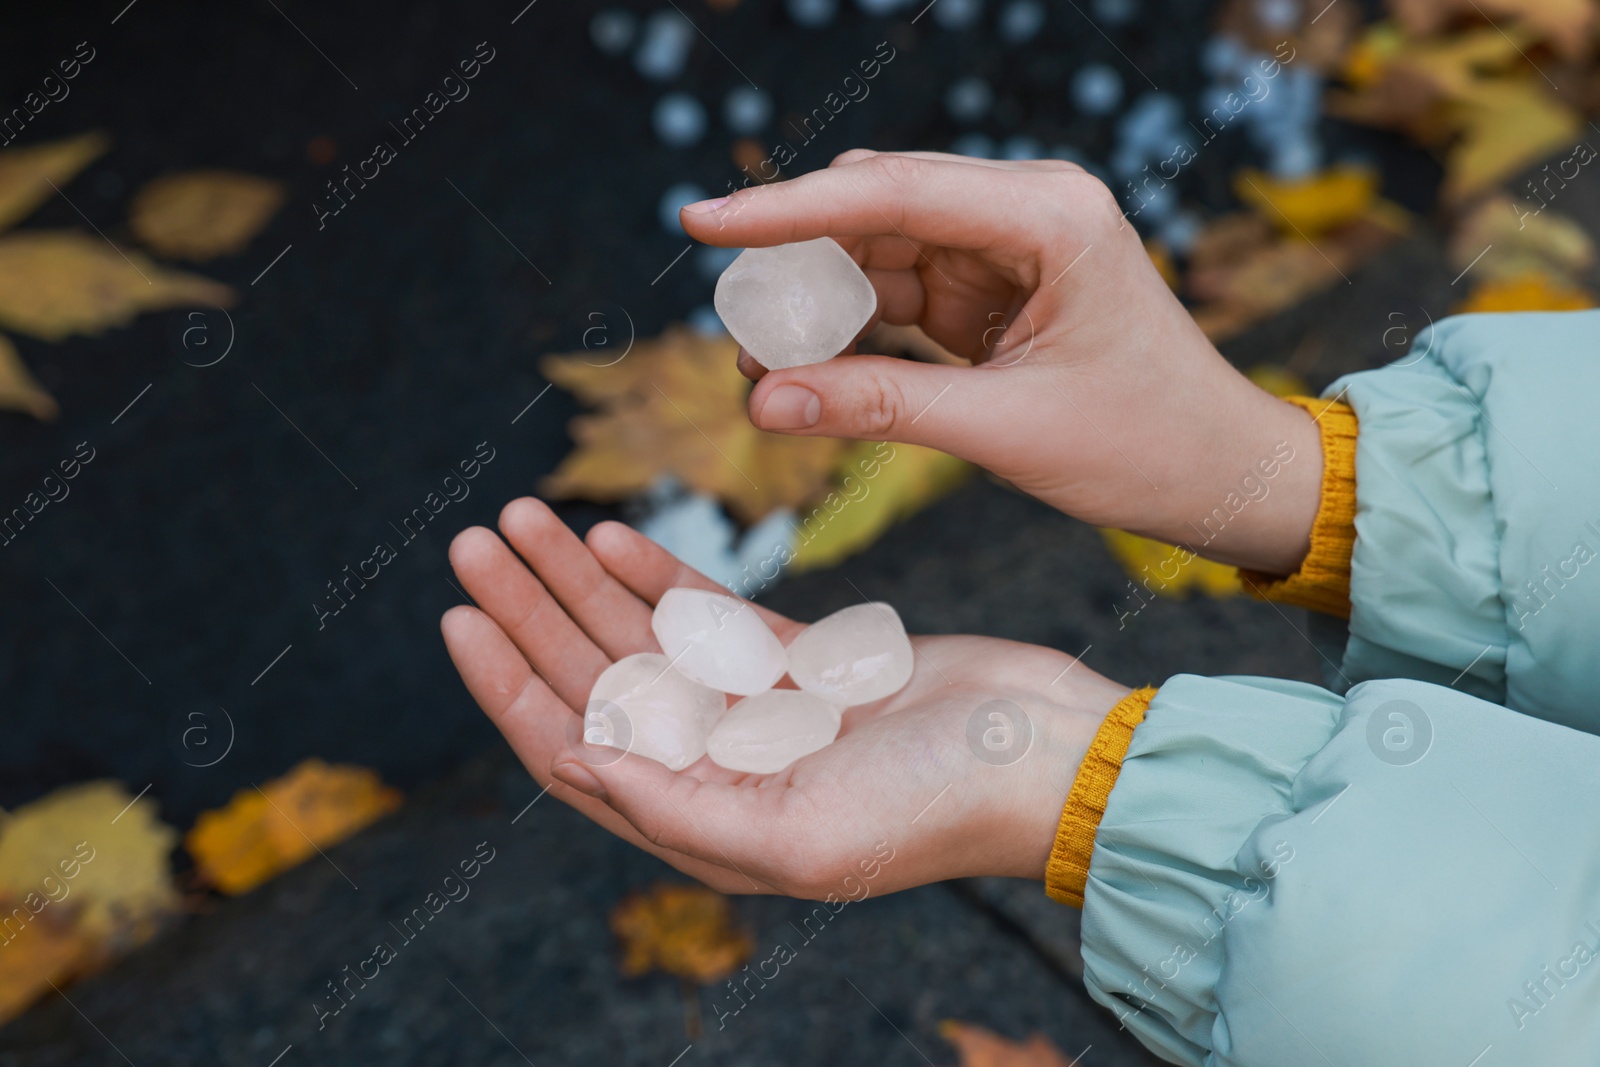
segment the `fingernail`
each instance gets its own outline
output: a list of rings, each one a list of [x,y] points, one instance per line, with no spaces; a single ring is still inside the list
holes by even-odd
[[[553,776],[564,784],[590,797],[601,800],[607,800],[607,794],[601,782],[588,768],[578,762],[561,762],[553,766],[551,772]]]
[[[729,198],[724,197],[691,203],[684,206],[681,210],[695,214],[707,214],[717,211],[728,203]]]
[[[799,429],[815,425],[820,418],[821,404],[819,397],[810,390],[802,386],[783,383],[769,393],[760,411],[760,423],[763,428],[774,429]]]

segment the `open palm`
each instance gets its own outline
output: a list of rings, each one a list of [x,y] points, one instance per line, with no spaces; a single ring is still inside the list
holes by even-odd
[[[776,774],[752,775],[722,769],[706,758],[677,773],[647,758],[583,744],[582,716],[594,680],[610,663],[634,652],[660,651],[649,626],[653,604],[669,587],[722,589],[634,531],[615,522],[598,525],[584,543],[536,499],[510,503],[499,518],[502,538],[482,527],[463,531],[450,547],[450,561],[480,608],[453,608],[441,623],[448,648],[469,689],[537,780],[594,821],[713,887],[728,892],[774,892],[818,898],[851,892],[867,875],[878,892],[956,876],[990,874],[1041,877],[1062,802],[1100,718],[1127,691],[1054,650],[980,636],[915,637],[916,667],[907,687],[883,701],[847,709],[838,740]],[[755,606],[787,645],[805,626]]]

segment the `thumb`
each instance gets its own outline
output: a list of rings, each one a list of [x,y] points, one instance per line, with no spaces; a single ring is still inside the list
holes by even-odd
[[[994,371],[990,368],[935,365],[882,356],[847,356],[808,366],[769,372],[759,381],[748,399],[751,422],[763,430],[800,435],[889,441],[927,445],[967,459],[976,459],[985,439],[993,434]]]

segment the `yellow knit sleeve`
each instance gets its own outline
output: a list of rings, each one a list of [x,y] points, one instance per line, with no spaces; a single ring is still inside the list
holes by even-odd
[[[1096,733],[1082,762],[1064,805],[1053,848],[1046,867],[1045,884],[1047,893],[1058,902],[1081,908],[1095,835],[1135,729],[1143,719],[1157,688],[1147,687],[1131,692],[1112,708]]]
[[[1350,562],[1356,535],[1354,522],[1356,511],[1355,451],[1358,423],[1353,409],[1343,403],[1304,397],[1286,397],[1285,401],[1309,412],[1319,427],[1324,464],[1319,507],[1312,527],[1309,552],[1297,572],[1284,578],[1243,569],[1238,573],[1246,589],[1255,597],[1348,618],[1350,613]]]

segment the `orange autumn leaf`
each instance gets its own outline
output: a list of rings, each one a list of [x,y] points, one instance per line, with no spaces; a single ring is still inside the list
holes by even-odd
[[[201,877],[225,894],[243,894],[399,808],[402,794],[382,783],[375,771],[351,765],[330,765],[319,759],[308,759],[285,775],[258,787],[238,791],[226,807],[203,813],[185,837],[185,846],[195,860]]]
[[[45,914],[0,945],[0,1025],[17,1016],[52,989],[96,968],[103,954],[94,939],[68,921]],[[18,901],[0,900],[0,916],[12,916],[21,905]]]
[[[624,976],[635,977],[655,969],[704,984],[715,982],[736,970],[751,954],[755,945],[749,935],[736,926],[730,899],[703,886],[663,882],[645,891],[632,893],[613,909],[609,923],[623,950],[619,968]]]
[[[203,170],[168,175],[154,180],[142,188],[131,204],[129,225],[137,239],[161,255],[201,261],[241,252],[281,206],[285,195],[282,183],[248,174],[221,170]]]
[[[958,1067],[1074,1067],[1075,1062],[1043,1035],[1035,1032],[1026,1042],[1014,1042],[982,1027],[954,1020],[944,1020],[939,1027],[940,1036],[957,1049],[961,1057]]]
[[[541,491],[552,497],[618,502],[643,491],[665,474],[673,477],[692,491],[716,497],[741,521],[756,522],[779,507],[798,507],[825,494],[846,443],[835,439],[774,434],[758,430],[749,421],[745,405],[751,385],[736,369],[737,344],[729,338],[704,338],[676,326],[655,339],[638,342],[621,359],[591,352],[546,357],[540,371],[550,380],[601,410],[596,414],[577,416],[569,427],[577,446],[541,484]]]
[[[1530,311],[1563,311],[1588,309],[1596,306],[1595,296],[1587,291],[1541,273],[1530,273],[1515,278],[1487,280],[1475,287],[1469,297],[1454,310],[1458,313]]]

